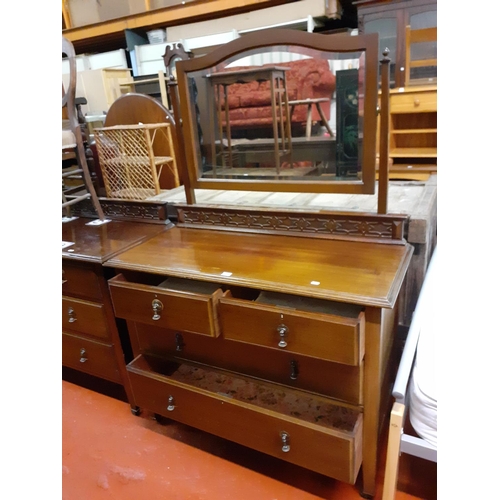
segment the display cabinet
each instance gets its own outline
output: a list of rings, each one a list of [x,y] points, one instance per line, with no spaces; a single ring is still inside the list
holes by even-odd
[[[379,33],[379,50],[380,54],[387,47],[390,51],[390,84],[391,88],[405,87],[406,58],[405,39],[406,25],[414,29],[437,27],[437,0],[360,0],[353,3],[357,7],[358,19],[358,28],[361,33]],[[437,68],[422,68],[419,73],[421,78],[426,78],[428,84],[435,84],[437,79]],[[425,50],[437,51],[435,44],[431,47],[424,47]]]
[[[390,88],[389,157],[391,162],[391,176],[396,177],[437,172],[437,63],[409,68],[407,57],[414,59],[422,59],[437,58],[437,41],[410,44],[408,32],[424,32],[437,27],[437,2],[433,0],[392,1],[370,0],[361,0],[354,3],[358,11],[358,25],[361,33],[379,33],[379,51],[389,48],[390,68]]]
[[[379,59],[377,35],[351,37],[303,33],[283,28],[259,33],[251,33],[198,58],[176,62],[188,172],[185,185],[187,203],[177,206],[177,226],[109,259],[103,266],[114,270],[116,275],[108,281],[115,315],[127,321],[134,358],[127,366],[133,398],[131,404],[134,412],[179,421],[325,475],[354,485],[363,469],[362,495],[375,496],[379,437],[389,405],[392,366],[397,352],[394,341],[400,292],[414,249],[403,239],[406,216],[387,213],[387,163],[382,160],[378,194],[379,206],[377,214],[254,207],[206,205],[195,202],[199,189],[224,189],[237,194],[237,190],[313,193],[375,194],[375,152],[377,84]],[[248,62],[248,57],[265,53],[271,65],[285,53],[300,58],[332,61],[349,54],[359,71],[357,135],[360,139],[354,175],[336,176],[317,168],[305,175],[289,165],[261,164],[241,167],[249,175],[214,176],[213,171],[224,165],[211,155],[210,134],[200,133],[205,126],[219,127],[218,120],[227,119],[227,113],[210,113],[206,103],[213,89],[207,76]],[[308,143],[302,154],[314,155],[316,140],[292,137],[292,149],[300,142]],[[384,96],[388,98],[388,63],[383,64]],[[384,123],[388,123],[387,98],[381,108]],[[232,144],[236,156],[241,145]],[[335,163],[335,147],[330,160]]]

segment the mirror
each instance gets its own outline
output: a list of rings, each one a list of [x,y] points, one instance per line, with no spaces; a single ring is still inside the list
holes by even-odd
[[[259,190],[313,192],[375,193],[376,115],[378,79],[378,34],[360,36],[315,34],[284,29],[275,29],[244,35],[204,56],[176,63],[184,133],[187,149],[189,188]]]

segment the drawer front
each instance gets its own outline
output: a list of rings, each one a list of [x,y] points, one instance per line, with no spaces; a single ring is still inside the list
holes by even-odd
[[[165,328],[215,337],[219,334],[215,308],[218,292],[211,295],[207,295],[175,291],[147,285],[129,283],[121,280],[121,275],[109,280],[110,292],[116,316],[122,318]]]
[[[91,269],[78,266],[72,265],[63,261],[62,268],[62,294],[65,295],[80,297],[98,301],[102,300],[102,295],[98,275]]]
[[[83,338],[67,333],[63,332],[62,337],[62,365],[99,377],[104,378],[113,382],[122,383],[116,358],[114,348],[109,345]]]
[[[135,401],[138,406],[265,453],[351,484],[355,482],[361,459],[362,413],[355,414],[355,424],[349,423],[349,430],[328,427],[309,422],[255,405],[184,383],[174,379],[175,374],[166,375],[154,370],[144,357],[140,356],[127,366]]]
[[[103,304],[96,303],[68,297],[62,297],[62,329],[90,335],[104,339],[108,339],[109,337],[106,318]]]
[[[363,369],[365,365],[352,366],[296,354],[280,350],[275,350],[250,344],[225,340],[222,335],[216,339],[204,336],[179,333],[134,322],[129,329],[130,335],[136,337],[139,351],[160,356],[187,359],[197,362],[248,375],[291,387],[324,395],[355,405],[362,405]]]
[[[364,356],[364,313],[360,313],[357,318],[348,318],[298,311],[293,311],[282,308],[251,303],[236,299],[228,298],[222,298],[219,305],[219,315],[223,337],[228,339],[304,355],[350,365],[359,365]]]
[[[390,102],[390,106],[391,112],[422,112],[437,111],[437,92],[412,92],[410,93],[404,93],[391,95]]]

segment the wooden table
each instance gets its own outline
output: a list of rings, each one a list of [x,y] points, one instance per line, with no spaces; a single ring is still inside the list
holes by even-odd
[[[232,147],[227,88],[230,84],[245,83],[256,81],[269,81],[270,85],[272,121],[273,125],[274,147],[274,160],[278,175],[283,157],[291,151],[291,136],[290,113],[286,81],[286,72],[290,68],[279,66],[266,66],[264,67],[255,67],[243,70],[228,71],[208,74],[206,78],[210,83],[213,99],[208,99],[210,123],[215,123],[215,109],[218,108],[219,126],[217,139],[211,124],[210,128],[213,169],[216,177],[217,156],[222,158],[222,166],[226,167],[223,148],[227,147],[229,162],[229,167],[233,165]],[[215,149],[219,144],[219,154]]]

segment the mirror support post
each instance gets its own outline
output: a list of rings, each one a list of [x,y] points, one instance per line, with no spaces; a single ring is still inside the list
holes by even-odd
[[[380,109],[380,144],[379,167],[378,192],[378,214],[387,214],[388,201],[389,147],[389,75],[390,65],[389,50],[387,47],[383,53],[383,57],[380,62],[381,64],[381,86]]]
[[[196,203],[194,191],[190,185],[189,180],[185,147],[182,119],[180,109],[178,87],[177,81],[171,77],[167,87],[170,100],[175,121],[176,132],[178,151],[177,150],[178,158],[177,165],[180,166],[180,170],[181,178],[185,187],[187,203],[192,204]]]

